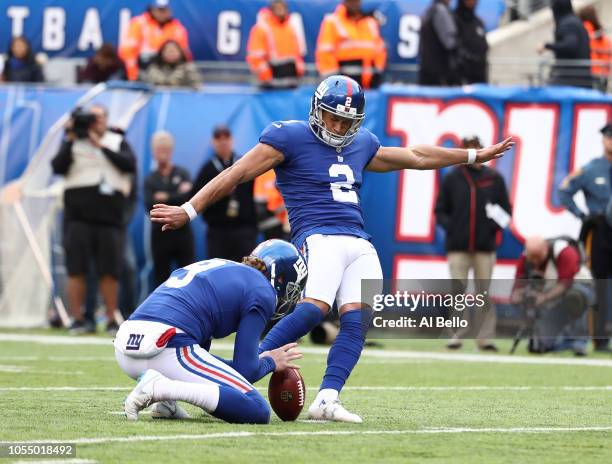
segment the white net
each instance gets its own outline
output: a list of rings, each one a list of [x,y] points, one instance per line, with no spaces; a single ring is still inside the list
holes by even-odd
[[[46,326],[51,309],[57,311],[65,325],[67,321],[66,312],[59,292],[61,285],[55,285],[52,269],[52,251],[58,265],[62,266],[61,224],[59,220],[62,203],[62,179],[53,175],[50,162],[56,154],[62,139],[64,125],[70,116],[66,113],[51,127],[22,176],[0,190],[0,327],[23,328]],[[93,102],[101,103],[109,109],[109,124],[126,130],[136,112],[148,101],[149,93],[142,89],[111,88],[101,84],[88,91],[74,106],[83,105]]]

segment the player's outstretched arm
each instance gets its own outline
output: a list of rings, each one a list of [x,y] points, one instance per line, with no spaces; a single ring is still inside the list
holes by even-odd
[[[192,206],[198,214],[211,204],[231,193],[238,184],[251,180],[282,162],[284,158],[281,152],[267,144],[259,143],[233,165],[220,173],[197,192],[189,201]],[[183,207],[160,204],[154,204],[150,213],[151,221],[162,224],[162,230],[168,230],[177,229],[189,222],[189,216]]]
[[[385,147],[381,146],[367,167],[368,171],[381,172],[386,172],[404,169],[412,169],[425,170],[436,169],[469,162],[468,150],[464,149],[448,148],[430,145],[416,145],[408,148],[400,147]],[[499,158],[515,144],[511,137],[499,143],[476,151],[475,163],[483,163],[493,159]]]

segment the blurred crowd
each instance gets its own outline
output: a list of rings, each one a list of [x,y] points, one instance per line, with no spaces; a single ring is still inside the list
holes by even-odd
[[[143,13],[131,19],[117,49],[111,44],[103,44],[77,73],[77,83],[97,83],[112,79],[137,80],[159,86],[198,88],[204,79],[193,60],[187,31],[179,19],[173,16],[170,0],[154,0]],[[451,0],[433,0],[422,17],[420,32],[418,84],[430,86],[451,86],[488,82],[488,46],[484,22],[475,14],[479,0],[457,0],[455,9],[451,10]],[[376,88],[384,81],[387,65],[387,50],[380,32],[381,19],[377,12],[364,10],[360,0],[343,0],[332,13],[325,16],[321,23],[315,53],[316,69],[320,77],[341,73],[352,77],[366,88]],[[605,33],[594,7],[589,4],[575,14],[570,0],[553,0],[551,5],[555,23],[554,40],[537,47],[538,53],[553,52],[556,61],[549,78],[549,84],[607,88],[612,52],[612,43]],[[270,0],[267,6],[259,11],[248,38],[246,61],[255,81],[264,89],[292,88],[298,86],[305,73],[304,53],[299,32],[291,16],[286,0]],[[15,37],[6,57],[1,79],[10,82],[43,82],[44,78],[39,60],[33,54],[26,37]]]

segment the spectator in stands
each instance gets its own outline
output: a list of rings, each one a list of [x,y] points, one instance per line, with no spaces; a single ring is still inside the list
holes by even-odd
[[[254,197],[258,221],[258,228],[264,235],[265,240],[277,238],[287,240],[289,240],[289,226],[288,217],[283,198],[276,186],[276,175],[272,169],[254,179]]]
[[[125,221],[125,211],[128,206],[132,176],[136,169],[136,160],[131,148],[120,132],[107,129],[107,112],[102,106],[93,106],[88,111],[75,113],[67,128],[66,138],[52,162],[53,173],[65,176],[64,197],[64,229],[63,233],[66,264],[68,274],[67,289],[69,308],[74,321],[71,327],[72,333],[79,333],[87,330],[82,313],[82,306],[86,291],[86,276],[90,263],[94,261],[99,281],[99,287],[107,313],[107,331],[112,335],[118,328],[116,317],[118,306],[118,283],[124,251]]]
[[[208,226],[207,240],[208,258],[221,258],[239,261],[250,253],[256,245],[257,232],[256,217],[253,195],[254,185],[252,180],[237,186],[231,195],[211,205],[203,211],[203,216]],[[221,172],[234,164],[237,159],[233,149],[233,139],[229,127],[220,125],[214,128],[212,142],[214,153],[211,159],[200,170],[189,198]]]
[[[610,67],[612,63],[612,42],[606,34],[600,22],[594,6],[589,5],[584,7],[580,10],[578,15],[582,22],[590,37],[591,59],[593,62],[591,68],[592,74],[600,88],[605,91],[607,88],[610,71]]]
[[[130,20],[127,32],[120,40],[119,55],[126,64],[128,80],[136,80],[139,75],[139,69],[144,69],[159,51],[163,44],[170,40],[176,41],[189,59],[191,61],[191,54],[189,50],[188,32],[178,19],[173,18],[169,0],[154,0],[150,5],[145,13]]]
[[[419,78],[419,85],[438,86],[450,86],[459,84],[457,47],[458,47],[458,33],[455,18],[449,6],[451,0],[434,0],[432,4],[426,11],[422,19],[419,56],[420,61]]]
[[[127,78],[126,74],[125,65],[117,53],[113,45],[108,42],[102,45],[88,61],[86,66],[78,71],[77,82],[82,83],[99,83],[114,79],[119,80],[123,80]]]
[[[361,6],[361,0],[343,0],[333,13],[326,15],[322,23],[317,41],[316,58],[316,65],[319,72],[322,77],[337,74],[344,74],[356,80],[365,88],[377,88],[381,83],[387,60],[387,54],[384,42],[380,35],[379,24],[371,12],[363,12]]]
[[[610,352],[609,343],[609,336],[606,329],[607,318],[612,302],[609,297],[610,278],[612,277],[612,232],[611,228],[605,219],[606,210],[612,199],[612,121],[600,129],[603,136],[603,156],[595,158],[565,179],[560,186],[560,201],[569,211],[582,221],[582,228],[580,236],[584,242],[589,265],[596,284],[597,302],[597,310],[594,314],[594,346],[596,351]],[[574,201],[574,195],[581,190],[586,201],[587,211],[580,209]]]
[[[542,53],[546,50],[551,50],[554,54],[556,60],[564,61],[569,60],[581,60],[586,61],[590,60],[590,49],[588,33],[578,17],[574,13],[571,0],[553,0],[551,7],[553,12],[555,24],[555,41],[551,43],[545,43],[538,48],[538,52]],[[568,63],[556,62],[551,71],[549,83],[553,85],[592,88],[592,78],[590,66],[582,63]]]
[[[33,53],[29,41],[23,36],[13,38],[10,44],[7,57],[5,61],[3,70],[0,76],[0,81],[11,82],[44,82],[44,78],[41,66],[37,61]]]
[[[144,184],[145,202],[147,210],[151,210],[154,204],[161,203],[176,205],[180,205],[189,199],[188,195],[192,188],[189,172],[183,168],[173,164],[174,139],[172,135],[165,131],[158,131],[151,137],[151,149],[157,165],[156,170],[147,177]],[[193,262],[195,257],[192,231],[190,227],[162,232],[159,224],[151,224],[151,248],[154,265],[154,278],[156,287],[168,279],[172,271],[172,264],[176,263],[177,267],[183,267]]]
[[[185,53],[177,42],[169,39],[161,48],[157,55],[146,69],[140,73],[140,80],[152,84],[162,86],[187,87],[198,88],[201,84],[201,77],[198,70],[193,62],[188,62]]]
[[[253,74],[257,76],[260,85],[265,88],[290,88],[298,86],[298,80],[304,73],[304,63],[301,53],[297,31],[289,19],[289,11],[285,0],[271,0],[269,6],[260,10],[257,16],[257,21],[250,32],[247,48],[247,61]]]
[[[459,0],[455,12],[455,20],[457,28],[458,49],[459,61],[459,80],[461,84],[484,83],[488,82],[488,65],[487,60],[488,46],[485,27],[483,21],[474,13],[479,0]]]
[[[533,312],[532,332],[529,344],[529,352],[540,353],[570,349],[578,356],[585,356],[588,339],[587,312],[589,306],[593,304],[594,298],[591,275],[584,265],[577,242],[567,237],[558,237],[546,240],[539,236],[531,236],[526,239],[524,251],[517,263],[515,276],[516,280],[510,298],[512,304],[521,306],[526,311]]]
[[[473,270],[477,294],[487,294],[495,262],[498,232],[508,224],[511,209],[505,184],[502,176],[493,169],[481,164],[471,164],[457,167],[445,176],[442,183],[435,209],[438,224],[442,226],[446,233],[446,249],[451,278],[460,283],[459,293],[465,291],[469,270]],[[496,316],[495,308],[492,302],[487,301],[487,306],[481,310],[463,312],[463,318],[469,320],[469,325],[464,329],[460,329],[446,346],[450,349],[459,349],[462,345],[462,339],[469,336],[476,338],[479,349],[487,351],[498,351],[491,339],[495,336]],[[478,149],[482,148],[479,138],[475,136],[463,139],[463,149]]]

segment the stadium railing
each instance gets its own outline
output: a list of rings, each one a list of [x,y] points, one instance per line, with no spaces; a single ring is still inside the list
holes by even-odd
[[[597,66],[607,68],[610,74],[611,64],[603,61],[577,60],[555,60],[551,55],[528,57],[489,57],[489,64],[490,83],[494,85],[515,85],[544,86],[549,83],[552,69],[556,67],[557,77],[570,78],[577,76],[586,67]],[[234,61],[197,61],[196,65],[202,74],[204,84],[209,83],[247,84],[257,85],[257,81],[250,71],[247,63]],[[45,74],[50,85],[72,85],[76,83],[76,72],[78,67],[83,65],[85,60],[81,58],[55,58],[48,61],[45,65]],[[385,82],[392,83],[417,84],[419,67],[418,63],[389,64],[385,74]],[[315,85],[320,79],[314,63],[306,63],[302,84],[309,85]],[[608,88],[608,78],[604,76],[593,76],[592,88],[607,92]]]

